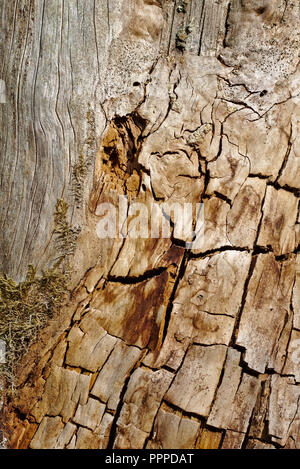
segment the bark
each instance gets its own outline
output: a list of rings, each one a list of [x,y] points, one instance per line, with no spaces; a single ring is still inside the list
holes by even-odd
[[[4,404],[3,421],[9,448],[300,448],[300,377],[299,370],[300,310],[299,195],[300,191],[299,120],[299,2],[276,0],[78,0],[2,0],[1,78],[6,83],[6,103],[1,105],[1,270],[18,280],[23,280],[30,262],[45,270],[56,254],[53,218],[57,198],[69,201],[69,225],[80,229],[73,256],[69,300],[39,336],[20,365],[16,395]],[[120,194],[146,205],[168,203],[204,203],[204,231],[202,245],[185,247],[186,239],[173,232],[171,238],[149,239],[99,239],[96,228],[101,216],[97,208],[103,202],[117,203]]]

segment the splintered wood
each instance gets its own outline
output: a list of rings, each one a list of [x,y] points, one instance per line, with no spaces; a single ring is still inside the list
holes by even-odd
[[[300,179],[299,126],[300,119],[299,2],[222,0],[207,2],[203,0],[186,2],[185,12],[172,0],[115,0],[107,2],[68,2],[64,9],[54,0],[32,12],[15,10],[5,1],[3,18],[27,17],[31,33],[25,34],[21,19],[4,41],[8,95],[0,141],[4,143],[4,206],[2,220],[7,227],[0,254],[7,274],[22,277],[29,262],[44,269],[56,248],[51,244],[51,217],[56,198],[64,194],[79,152],[95,164],[85,169],[75,197],[69,199],[73,220],[82,226],[74,254],[69,301],[24,358],[15,395],[3,409],[3,422],[8,445],[13,448],[187,449],[230,448],[268,449],[300,447],[300,215],[299,211]],[[134,226],[153,234],[168,220],[171,236],[130,237],[136,214],[128,207],[117,222],[121,231],[117,237],[98,239],[97,226],[120,198],[153,215],[147,226]],[[182,232],[177,229],[175,212],[165,208],[184,204],[202,204],[203,225],[199,244],[186,235],[189,222],[197,232],[197,211],[186,216]],[[113,211],[107,222],[114,224]],[[82,204],[78,209],[79,191]]]

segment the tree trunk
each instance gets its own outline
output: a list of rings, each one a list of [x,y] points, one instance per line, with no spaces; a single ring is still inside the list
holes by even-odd
[[[19,282],[24,282],[29,263],[34,265],[38,276],[55,265],[62,275],[68,275],[68,299],[43,328],[19,366],[14,393],[3,398],[3,429],[9,448],[300,448],[300,282],[299,223],[300,163],[298,130],[300,125],[299,84],[300,4],[287,0],[2,0],[1,77],[7,91],[1,109],[1,271]],[[150,237],[159,225],[159,217],[171,227],[170,236]],[[104,239],[102,230],[113,229],[117,220],[117,231]],[[187,231],[191,223],[194,239]]]

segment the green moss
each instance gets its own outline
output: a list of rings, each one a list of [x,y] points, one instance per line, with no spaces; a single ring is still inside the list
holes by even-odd
[[[87,171],[87,167],[85,159],[83,153],[81,153],[78,160],[74,165],[72,171],[72,193],[74,197],[76,205],[79,208],[81,205],[82,200],[83,186],[85,178]]]
[[[80,208],[82,203],[84,183],[88,170],[91,165],[94,158],[96,147],[96,137],[95,120],[95,116],[94,112],[89,102],[88,106],[88,110],[86,115],[87,123],[87,135],[84,141],[83,148],[77,160],[73,166],[72,171],[72,194],[74,197],[77,208]]]
[[[70,225],[68,221],[68,204],[62,199],[58,199],[55,207],[54,220],[54,232],[55,242],[58,254],[51,268],[38,276],[33,265],[29,266],[25,280],[17,283],[12,279],[5,275],[0,274],[0,339],[4,341],[6,346],[5,363],[0,364],[0,382],[4,379],[7,388],[13,393],[15,386],[15,380],[18,364],[30,345],[36,340],[39,331],[55,313],[61,305],[65,296],[70,270],[69,260],[74,251],[79,229]]]
[[[91,107],[90,103],[88,103],[88,109],[86,117],[87,118],[88,130],[88,134],[86,139],[85,140],[85,144],[87,144],[89,148],[93,150],[95,148],[96,138],[95,118],[94,110]]]
[[[54,231],[55,241],[58,252],[58,256],[56,259],[56,266],[61,265],[65,273],[68,273],[69,262],[69,258],[74,252],[77,239],[80,229],[79,227],[74,227],[70,225],[67,219],[67,214],[69,206],[63,199],[58,199],[56,204],[54,218],[54,222],[55,226]]]
[[[0,365],[0,378],[4,379],[9,388],[13,391],[15,386],[15,377],[19,361],[26,352],[30,344],[36,339],[38,331],[43,327],[62,303],[66,289],[66,276],[62,273],[55,269],[44,272],[41,276],[37,276],[35,268],[30,264],[25,281],[18,283],[5,275],[0,275],[0,338],[5,342],[6,346],[5,363]]]

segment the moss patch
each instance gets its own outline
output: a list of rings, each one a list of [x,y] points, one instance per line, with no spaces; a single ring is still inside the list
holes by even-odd
[[[30,344],[37,338],[37,334],[41,327],[43,327],[63,300],[66,289],[66,276],[62,273],[55,270],[45,271],[42,276],[37,276],[34,266],[30,265],[28,271],[25,281],[17,283],[5,275],[0,275],[0,338],[5,342],[6,346],[5,363],[0,365],[0,377],[4,378],[5,382],[13,392],[15,384],[14,382],[19,361],[26,352]]]
[[[30,265],[25,280],[17,283],[12,279],[5,275],[0,274],[0,338],[5,344],[5,363],[0,363],[0,395],[1,393],[1,383],[3,379],[6,390],[14,391],[18,365],[22,357],[26,352],[31,344],[36,340],[39,331],[55,313],[61,305],[65,297],[70,270],[70,257],[74,253],[76,242],[80,229],[71,225],[68,221],[68,204],[62,199],[58,199],[55,207],[54,218],[54,234],[57,256],[51,268],[38,275],[34,266]]]
[[[67,275],[69,272],[69,258],[73,255],[78,235],[80,231],[80,227],[75,227],[70,225],[67,218],[67,214],[69,206],[63,199],[58,199],[56,204],[54,218],[55,229],[54,230],[55,241],[58,252],[58,257],[56,258],[56,262],[55,267],[60,266]]]
[[[71,187],[72,194],[75,200],[76,207],[81,208],[82,204],[84,184],[85,179],[88,173],[88,171],[94,159],[94,155],[96,150],[96,140],[95,117],[94,111],[91,107],[90,102],[88,105],[88,110],[86,115],[87,125],[87,135],[81,152],[79,156],[74,164],[72,168],[72,189]]]

